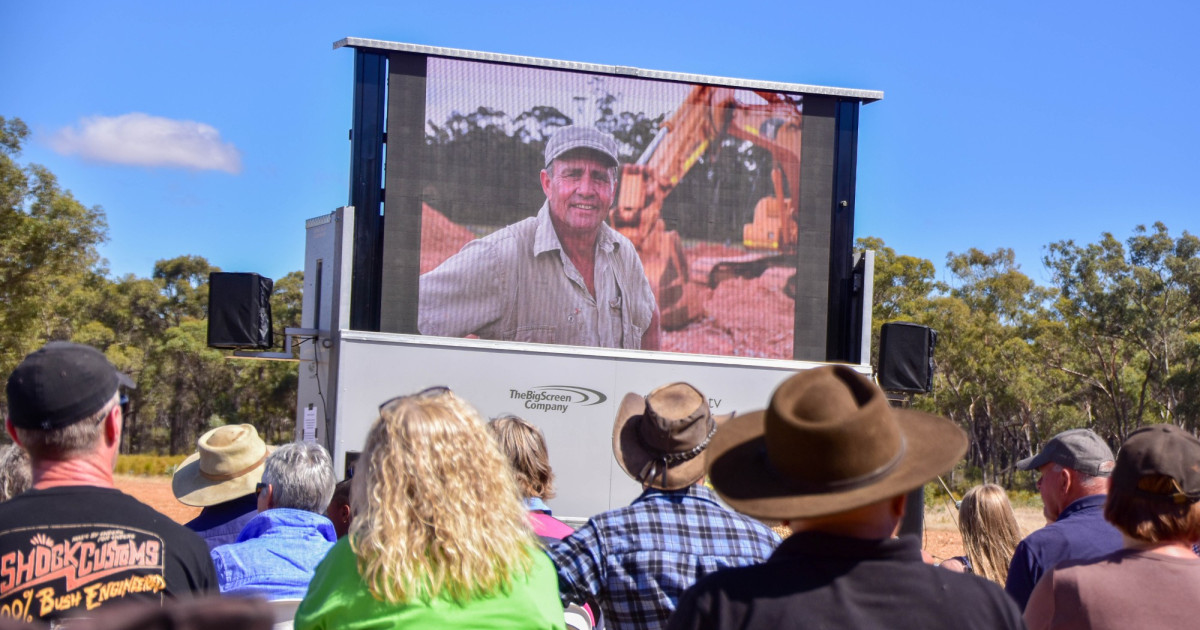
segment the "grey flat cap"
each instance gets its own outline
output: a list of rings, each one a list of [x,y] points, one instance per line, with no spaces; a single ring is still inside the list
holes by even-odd
[[[588,149],[601,154],[610,161],[610,166],[616,166],[619,162],[617,141],[612,136],[593,127],[577,125],[571,125],[559,129],[548,141],[545,150],[545,166],[549,165],[554,159],[569,151],[576,149]]]

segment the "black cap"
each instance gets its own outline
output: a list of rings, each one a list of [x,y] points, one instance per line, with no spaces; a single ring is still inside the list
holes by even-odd
[[[8,378],[6,389],[9,418],[14,426],[24,429],[48,430],[69,426],[101,410],[117,392],[119,381],[118,373],[101,352],[89,346],[66,342],[52,342],[26,357]]]
[[[1113,486],[1141,497],[1177,503],[1189,503],[1200,499],[1200,439],[1174,425],[1163,424],[1145,427],[1133,432],[1120,449],[1112,477]],[[1161,494],[1139,489],[1138,484],[1143,476],[1162,475],[1176,480],[1174,492]]]

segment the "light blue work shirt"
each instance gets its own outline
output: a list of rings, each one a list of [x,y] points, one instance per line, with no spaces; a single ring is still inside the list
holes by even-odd
[[[317,566],[337,539],[332,522],[325,516],[306,511],[287,508],[273,508],[258,514],[243,529],[236,543],[216,547],[210,552],[216,569],[221,593],[228,595],[260,596],[270,600],[303,598]]]
[[[639,349],[655,310],[655,298],[636,250],[628,239],[606,224],[601,224],[595,247],[594,296],[590,293],[582,275],[565,252],[554,228],[547,203],[537,214],[467,244],[459,252],[419,278],[418,329],[424,335],[458,337],[474,334],[484,339],[614,348]]]

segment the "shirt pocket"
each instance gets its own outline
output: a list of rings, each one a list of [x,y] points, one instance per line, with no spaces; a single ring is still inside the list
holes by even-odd
[[[552,344],[557,342],[556,327],[547,325],[540,326],[529,326],[517,328],[512,337],[512,340],[520,342],[526,342]]]

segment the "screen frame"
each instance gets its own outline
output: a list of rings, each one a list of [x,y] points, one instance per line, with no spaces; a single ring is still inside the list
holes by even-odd
[[[685,74],[369,40],[346,38],[333,45],[355,49],[355,93],[350,205],[356,206],[355,252],[351,294],[351,329],[416,334],[421,218],[421,156],[412,154],[424,150],[426,64],[429,57],[436,56],[619,76],[795,93],[803,95],[805,112],[799,208],[799,237],[795,265],[797,271],[793,347],[793,360],[860,362],[861,334],[851,315],[861,307],[862,287],[855,287],[852,256],[858,120],[860,106],[883,98],[882,92]],[[386,89],[379,89],[379,67],[386,67]],[[387,121],[382,134],[370,125],[381,118]],[[371,194],[370,181],[381,182],[376,200]]]

